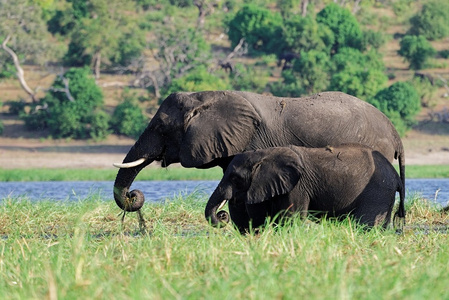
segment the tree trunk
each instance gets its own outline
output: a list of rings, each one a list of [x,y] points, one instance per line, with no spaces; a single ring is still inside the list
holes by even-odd
[[[302,17],[306,17],[307,13],[307,9],[309,1],[310,0],[302,0],[301,3],[301,13]]]
[[[14,51],[10,48],[7,45],[11,37],[9,34],[5,39],[2,44],[2,48],[12,57],[17,72],[16,74],[19,80],[21,86],[24,90],[31,98],[33,103],[36,103],[38,100],[35,95],[35,94],[27,84],[25,79],[24,76],[24,72],[20,64],[18,57]]]
[[[95,78],[97,81],[100,77],[100,73],[101,57],[101,52],[99,51],[95,53],[94,58],[94,70]]]

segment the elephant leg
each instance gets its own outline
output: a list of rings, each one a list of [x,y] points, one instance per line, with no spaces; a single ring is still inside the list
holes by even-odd
[[[353,214],[358,221],[362,224],[371,227],[381,225],[386,228],[390,222],[392,210],[394,205],[395,195],[388,195],[385,194],[381,195],[376,195],[376,197],[369,197],[362,200],[358,206],[353,212]]]

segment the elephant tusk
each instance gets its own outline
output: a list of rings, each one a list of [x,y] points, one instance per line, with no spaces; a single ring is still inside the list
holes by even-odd
[[[131,168],[139,165],[146,161],[146,159],[145,158],[141,158],[137,160],[132,162],[124,163],[113,163],[113,166],[119,168]]]
[[[217,209],[218,210],[220,210],[227,202],[227,200],[223,200]]]

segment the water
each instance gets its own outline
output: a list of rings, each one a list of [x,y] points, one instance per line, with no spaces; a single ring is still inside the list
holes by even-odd
[[[0,200],[9,197],[15,198],[24,196],[31,200],[39,200],[46,199],[58,201],[66,201],[82,199],[94,195],[106,200],[113,200],[112,192],[113,186],[113,181],[77,181],[75,182],[0,182]],[[147,201],[162,201],[167,198],[188,195],[195,191],[204,193],[206,197],[209,197],[218,184],[218,181],[135,181],[131,188],[141,190],[144,194]],[[410,196],[416,194],[445,206],[449,201],[449,179],[406,179],[406,195]]]

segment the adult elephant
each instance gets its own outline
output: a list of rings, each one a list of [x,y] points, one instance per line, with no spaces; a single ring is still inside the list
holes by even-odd
[[[130,187],[137,174],[146,166],[154,161],[160,161],[163,167],[179,162],[185,167],[207,168],[219,166],[225,171],[229,163],[235,155],[246,151],[271,147],[293,145],[309,147],[324,147],[329,144],[335,146],[347,143],[360,143],[380,152],[391,162],[395,159],[399,160],[401,180],[405,183],[404,149],[400,137],[392,124],[386,116],[373,106],[355,97],[339,92],[325,92],[302,98],[284,98],[262,95],[248,92],[226,91],[207,91],[195,93],[173,93],[165,99],[147,127],[127,154],[122,163],[114,164],[119,170],[114,185],[114,197],[118,206],[125,211],[138,211],[144,203],[144,195],[138,190],[130,191]],[[405,212],[403,208],[404,194],[402,191],[399,217],[405,217]]]
[[[396,193],[403,191],[402,183],[395,169],[383,155],[369,147],[358,144],[348,144],[335,147],[317,148],[310,148],[294,146],[269,148],[250,151],[236,155],[229,165],[222,179],[208,201],[205,211],[205,217],[214,226],[227,223],[229,218],[225,211],[216,212],[228,201],[231,220],[241,233],[245,233],[251,228],[257,228],[265,224],[267,217],[276,223],[285,218],[297,214],[304,218],[311,211],[315,217],[327,216],[340,218],[349,215],[354,217],[356,221],[369,227],[380,225],[386,227],[390,221]]]

